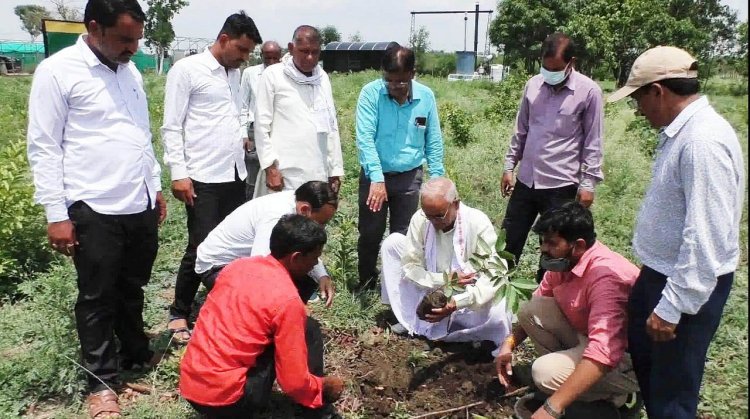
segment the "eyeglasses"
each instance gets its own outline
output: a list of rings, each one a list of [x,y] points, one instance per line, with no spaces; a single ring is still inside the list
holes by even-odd
[[[401,88],[409,86],[411,82],[409,81],[391,81],[384,79],[383,78],[384,83],[393,88]]]
[[[450,210],[453,205],[453,203],[451,203],[448,207],[443,215],[441,216],[430,215],[425,213],[423,209],[422,211],[423,213],[427,219],[433,221],[440,222],[444,221],[447,217]]]

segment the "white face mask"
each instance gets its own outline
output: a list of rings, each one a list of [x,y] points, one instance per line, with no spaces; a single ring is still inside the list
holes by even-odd
[[[542,66],[540,68],[540,73],[547,84],[554,86],[559,84],[563,82],[566,78],[568,74],[567,73],[568,66],[566,65],[565,69],[558,71],[550,71],[546,69]]]

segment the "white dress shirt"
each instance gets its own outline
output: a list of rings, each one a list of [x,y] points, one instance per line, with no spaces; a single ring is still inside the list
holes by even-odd
[[[33,173],[35,188],[35,201],[44,206],[48,222],[60,222],[68,219],[68,206],[77,201],[83,201],[96,212],[111,215],[139,213],[146,210],[150,200],[152,209],[156,203],[156,193],[161,190],[160,169],[152,148],[147,101],[141,76],[133,63],[120,64],[115,72],[101,62],[85,42],[86,35],[81,35],[75,45],[66,48],[42,61],[35,71],[29,99],[29,124],[27,134],[29,162]]]
[[[230,214],[216,227],[208,235],[198,247],[195,268],[196,273],[203,273],[215,267],[222,267],[239,258],[259,255],[264,256],[270,254],[270,236],[274,227],[283,215],[296,213],[296,202],[294,191],[285,191],[268,195],[246,202]],[[320,260],[309,274],[317,282],[322,276],[329,276]]]
[[[164,162],[170,168],[172,180],[189,178],[206,183],[222,183],[235,181],[235,168],[241,180],[247,176],[244,160],[243,139],[246,135],[245,128],[240,125],[241,98],[240,91],[240,69],[227,69],[220,64],[208,49],[202,53],[187,57],[177,61],[168,73],[165,90],[164,109],[164,121],[161,130],[164,146]]]
[[[255,94],[260,76],[265,68],[265,64],[260,64],[246,68],[242,73],[240,92],[242,100],[241,125],[249,128],[249,124],[255,121],[254,113],[255,109]]]
[[[683,313],[690,315],[696,314],[712,294],[719,276],[735,271],[740,257],[740,230],[745,189],[745,168],[741,146],[731,125],[712,108],[706,97],[701,97],[684,108],[674,120],[660,131],[656,157],[652,170],[653,176],[637,218],[633,242],[634,251],[643,264],[666,276],[667,282],[654,312],[665,321],[678,324]]]
[[[262,72],[256,91],[255,121],[254,126],[255,142],[261,169],[269,168],[276,160],[283,178],[285,190],[295,190],[305,182],[314,180],[328,182],[329,177],[344,176],[343,161],[340,138],[337,125],[328,133],[319,132],[316,124],[315,89],[322,89],[322,94],[327,96],[327,102],[333,104],[330,81],[327,74],[323,73],[320,87],[295,83],[284,72],[283,62],[269,66]],[[268,192],[264,182],[257,182],[255,196],[264,195]],[[264,180],[265,174],[262,170],[259,174],[259,179]]]

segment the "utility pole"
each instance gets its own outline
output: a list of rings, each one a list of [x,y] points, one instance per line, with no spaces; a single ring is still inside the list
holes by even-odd
[[[477,55],[478,51],[478,36],[479,14],[479,1],[477,0],[475,4],[475,22],[474,45],[474,70],[476,70],[478,57]]]

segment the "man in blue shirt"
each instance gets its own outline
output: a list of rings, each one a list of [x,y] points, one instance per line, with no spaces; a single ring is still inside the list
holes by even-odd
[[[423,164],[426,160],[430,176],[443,176],[443,141],[434,94],[429,88],[413,80],[415,73],[415,57],[412,50],[398,45],[387,49],[382,62],[383,78],[372,81],[363,87],[358,100],[356,112],[356,133],[361,169],[359,184],[359,235],[358,246],[360,287],[374,288],[378,279],[377,257],[385,229],[387,216],[390,210],[390,233],[398,232],[405,234],[412,215],[416,212],[419,202],[419,192],[423,176]]]

